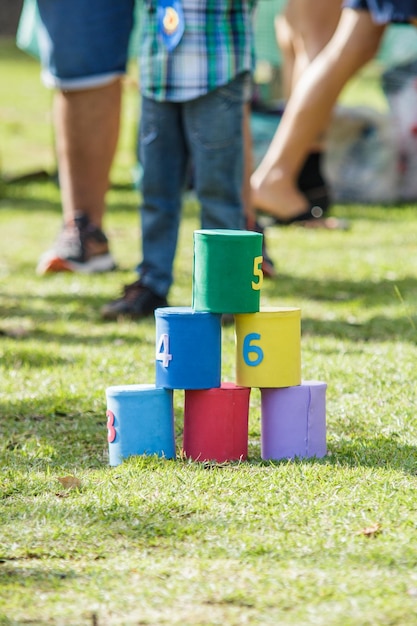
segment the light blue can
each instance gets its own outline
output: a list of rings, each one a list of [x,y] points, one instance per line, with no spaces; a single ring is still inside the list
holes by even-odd
[[[133,455],[155,455],[169,459],[175,457],[175,442],[173,400],[172,391],[148,384],[112,386],[106,389],[107,409],[107,423],[109,454],[109,465],[114,466],[119,465],[123,460]]]

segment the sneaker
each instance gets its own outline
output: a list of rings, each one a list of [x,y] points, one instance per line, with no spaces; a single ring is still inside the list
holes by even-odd
[[[116,265],[109,251],[108,239],[101,229],[91,224],[85,214],[75,218],[75,226],[64,226],[53,248],[42,255],[37,265],[37,273],[41,275],[48,273],[65,271],[70,272],[92,273],[107,272],[115,269]]]
[[[149,288],[141,283],[140,279],[132,284],[125,286],[123,296],[109,303],[102,308],[101,313],[102,318],[106,320],[117,320],[121,318],[139,319],[151,316],[154,314],[155,309],[168,306],[167,299],[156,294]]]

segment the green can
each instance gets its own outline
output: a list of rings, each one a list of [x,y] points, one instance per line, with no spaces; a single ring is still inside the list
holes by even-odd
[[[263,281],[262,262],[262,247],[263,235],[252,231],[240,230],[212,229],[213,230],[194,230],[193,283],[192,306],[196,311],[208,311],[214,313],[226,313],[233,314],[258,312],[260,307],[260,294]]]

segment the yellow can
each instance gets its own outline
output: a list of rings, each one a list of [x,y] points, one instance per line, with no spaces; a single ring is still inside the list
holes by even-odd
[[[236,383],[241,386],[260,388],[272,388],[296,386],[301,384],[301,312],[299,308],[285,307],[269,307],[261,309],[258,313],[235,315],[236,349]]]

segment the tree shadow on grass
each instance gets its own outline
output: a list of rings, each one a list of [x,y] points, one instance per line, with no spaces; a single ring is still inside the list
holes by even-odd
[[[15,212],[22,211],[25,213],[29,210],[34,213],[37,211],[44,213],[56,214],[62,217],[62,205],[59,193],[59,186],[57,176],[55,172],[49,173],[43,170],[28,173],[11,180],[0,180],[0,198],[4,201],[0,206],[0,213],[2,208],[10,208],[11,203]],[[124,183],[112,182],[110,189],[114,191],[133,194],[132,201],[126,201],[124,194],[124,199],[117,202],[117,209],[122,211],[127,210],[131,211],[132,207],[137,208],[139,200],[136,190],[133,183]],[[51,194],[57,195],[56,199],[51,199]],[[35,189],[36,197],[34,194]]]
[[[310,336],[330,337],[338,339],[355,342],[373,342],[394,341],[398,340],[415,344],[417,341],[417,317],[413,320],[408,317],[396,317],[394,318],[386,317],[381,316],[375,316],[362,323],[350,322],[342,320],[317,320],[306,317],[302,317],[302,335],[305,337]]]
[[[417,298],[417,277],[408,276],[396,281],[387,280],[373,281],[325,280],[284,276],[268,286],[267,294],[272,305],[277,306],[283,301],[293,300],[295,306],[300,306],[300,301],[320,302],[328,306],[332,314],[332,319],[316,319],[302,314],[302,336],[317,336],[368,342],[377,341],[401,340],[415,343],[417,339],[417,316],[413,315]],[[363,313],[376,307],[385,307],[394,311],[392,316],[376,315],[363,321],[360,319]],[[346,320],[346,311],[350,304],[355,306],[350,320]],[[338,316],[339,305],[343,305],[343,313]]]
[[[13,330],[0,333],[0,343],[5,337],[8,341],[12,340],[12,349],[5,349],[2,359],[2,364],[6,367],[13,367],[14,363],[21,363],[29,367],[44,367],[66,365],[74,362],[74,357],[62,357],[57,350],[57,344],[63,347],[83,345],[83,346],[108,347],[115,344],[119,346],[132,341],[133,335],[137,348],[147,346],[154,348],[155,341],[154,320],[150,319],[141,322],[141,335],[136,331],[134,326],[135,322],[131,322],[133,328],[129,326],[120,329],[108,326],[108,331],[98,336],[88,334],[88,327],[84,334],[72,332],[65,333],[41,329],[25,332],[20,336],[13,337]],[[28,340],[42,342],[44,349],[26,345]],[[48,352],[49,347],[53,352]]]
[[[401,443],[396,435],[394,434],[389,437],[383,436],[379,436],[371,438],[364,437],[360,437],[347,441],[340,441],[336,444],[329,446],[331,452],[330,456],[325,457],[325,463],[341,467],[365,467],[389,469],[415,475],[417,474],[417,446]]]
[[[377,283],[366,281],[359,283],[347,281],[330,281],[326,282],[310,280],[305,282],[299,279],[287,279],[273,288],[277,295],[277,307],[283,298],[294,300],[296,307],[301,299],[327,301],[334,315],[333,319],[315,319],[311,317],[302,316],[302,332],[304,336],[317,336],[356,341],[376,342],[401,339],[401,341],[415,343],[417,338],[417,316],[410,316],[407,304],[400,305],[392,282],[383,280]],[[36,294],[27,294],[12,296],[3,295],[0,301],[0,319],[10,317],[31,318],[38,326],[59,321],[64,317],[71,322],[84,322],[103,328],[103,338],[83,336],[78,337],[72,332],[59,334],[59,342],[74,343],[80,340],[102,343],[116,339],[118,334],[115,326],[103,322],[100,317],[100,310],[109,300],[108,296],[82,294],[62,293],[44,296]],[[375,306],[397,306],[396,317],[377,315],[364,321],[347,320],[337,316],[337,299],[335,295],[342,290],[346,295],[346,302],[353,301],[359,318],[362,311]],[[417,302],[417,279],[408,276],[395,284],[405,301]],[[52,337],[53,333],[33,330],[33,334],[45,340]]]
[[[12,206],[15,212],[22,211],[26,213],[29,211],[35,213],[39,211],[62,215],[62,206],[58,197],[56,200],[51,199],[51,193],[55,190],[56,186],[53,181],[48,179],[44,187],[45,180],[36,181],[36,197],[31,195],[33,188],[33,181],[19,184],[3,184],[2,188],[3,192],[1,199],[0,210],[5,209],[9,210]],[[42,188],[45,193],[41,193]]]
[[[369,307],[384,305],[399,305],[401,300],[405,307],[408,300],[417,301],[417,276],[406,276],[396,280],[381,279],[377,281],[371,280],[336,280],[326,278],[322,280],[318,278],[293,276],[280,274],[278,279],[268,282],[265,291],[269,297],[279,300],[291,298],[298,300],[309,300],[317,302],[327,302],[332,305],[352,303],[365,309]]]
[[[109,301],[109,297],[98,297],[94,295],[67,294],[48,295],[44,297],[40,295],[17,295],[9,296],[4,294],[0,298],[0,343],[4,339],[14,339],[17,351],[19,345],[29,340],[42,342],[46,345],[56,343],[63,345],[76,345],[81,343],[85,345],[104,346],[130,339],[135,335],[136,341],[143,343],[154,342],[154,327],[155,321],[152,316],[138,322],[126,320],[124,324],[104,322],[100,316],[100,310],[103,304]],[[27,356],[30,362],[37,362],[28,352]],[[58,323],[59,329],[53,326]]]
[[[312,457],[308,458],[294,458],[290,462],[301,464],[316,464],[325,466],[329,465],[340,468],[355,468],[366,467],[376,469],[392,470],[412,475],[417,475],[417,446],[401,443],[395,434],[389,437],[380,436],[372,438],[364,437],[357,437],[347,441],[339,441],[328,446],[328,454],[321,458]],[[278,465],[287,464],[289,460],[284,459],[273,461],[260,461],[263,463]],[[256,453],[255,445],[252,451],[254,457]]]

